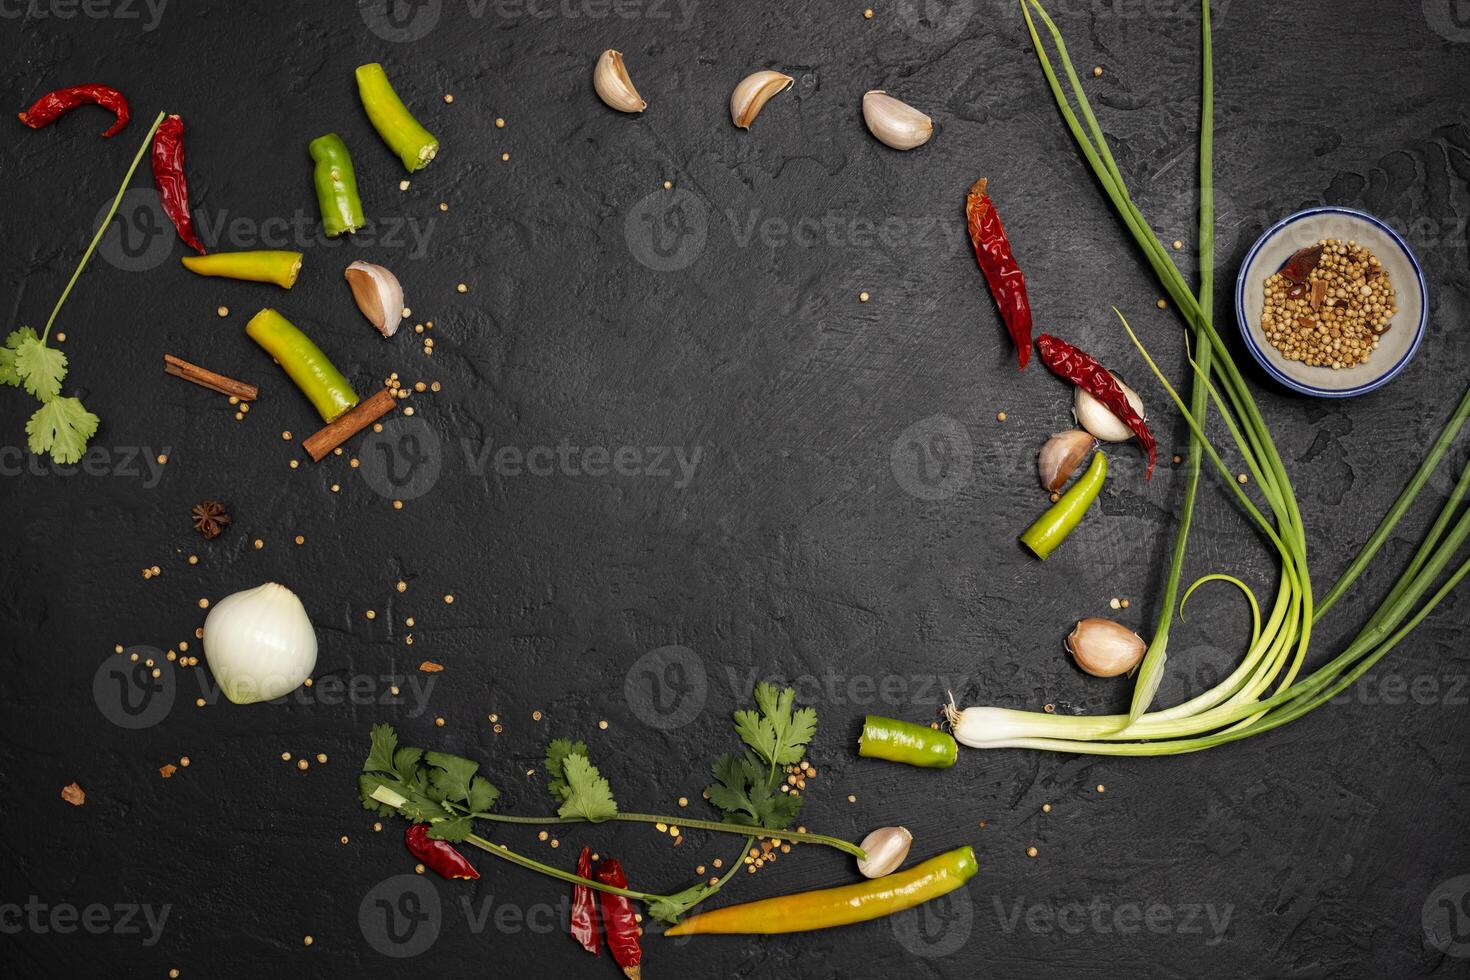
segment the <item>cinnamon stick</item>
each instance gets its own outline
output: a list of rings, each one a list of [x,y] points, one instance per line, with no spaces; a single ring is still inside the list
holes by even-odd
[[[169,354],[164,354],[165,373],[238,399],[242,401],[255,401],[259,395],[257,387],[219,374]]]
[[[303,446],[314,461],[318,462],[353,436],[392,410],[397,400],[391,389],[385,387],[366,400],[360,403],[303,441]]]

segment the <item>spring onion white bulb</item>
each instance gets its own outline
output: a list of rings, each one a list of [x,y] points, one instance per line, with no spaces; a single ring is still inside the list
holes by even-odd
[[[233,703],[244,704],[273,700],[294,691],[309,677],[316,664],[318,646],[314,630],[300,599],[289,589],[277,583],[266,583],[256,588],[232,594],[215,605],[206,618],[203,631],[203,644],[208,665],[225,696]]]

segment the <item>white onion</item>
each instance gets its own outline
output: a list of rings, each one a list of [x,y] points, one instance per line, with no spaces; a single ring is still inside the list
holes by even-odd
[[[1074,414],[1079,424],[1096,438],[1106,442],[1123,442],[1134,437],[1134,432],[1106,406],[1080,387],[1075,388]],[[1114,374],[1113,378],[1122,388],[1135,412],[1141,417],[1146,417],[1141,397]]]
[[[234,703],[243,704],[274,700],[296,689],[309,677],[316,664],[318,647],[314,630],[300,600],[289,588],[276,583],[266,583],[256,588],[232,594],[211,608],[204,625],[203,644],[208,665],[225,696]]]

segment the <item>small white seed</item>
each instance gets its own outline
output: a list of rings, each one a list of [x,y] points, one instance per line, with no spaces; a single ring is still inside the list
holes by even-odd
[[[764,70],[747,75],[735,88],[730,97],[730,110],[733,124],[739,128],[748,129],[767,101],[790,87],[794,81],[792,77],[776,71]]]
[[[594,69],[593,82],[596,92],[605,103],[616,110],[629,113],[643,112],[647,105],[632,83],[620,52],[609,49],[600,56]]]
[[[932,120],[927,115],[880,90],[872,90],[865,94],[863,100],[863,115],[870,132],[881,142],[894,149],[909,150],[926,143],[932,137]]]

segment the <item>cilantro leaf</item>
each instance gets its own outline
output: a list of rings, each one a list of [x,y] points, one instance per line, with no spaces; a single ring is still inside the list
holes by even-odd
[[[49,401],[57,396],[66,373],[67,359],[61,351],[46,346],[39,338],[32,336],[21,339],[15,350],[14,367],[27,392],[44,402]]]
[[[393,760],[397,745],[397,736],[392,726],[386,723],[379,723],[372,728],[370,752],[363,766],[363,772],[394,772]]]
[[[648,904],[649,915],[667,925],[675,925],[681,915],[716,892],[718,888],[704,883],[700,883],[675,894],[663,897]]]
[[[478,763],[462,757],[430,750],[424,756],[424,760],[430,767],[429,780],[437,799],[467,804],[470,794],[470,784],[479,767]]]
[[[470,782],[468,802],[468,808],[474,813],[486,813],[492,809],[500,795],[498,789],[485,778],[477,775]]]
[[[779,689],[767,682],[760,682],[753,692],[758,710],[741,710],[734,713],[735,729],[740,738],[770,766],[790,765],[800,761],[816,729],[817,712],[809,707],[793,711],[795,692],[792,688]]]
[[[581,819],[593,822],[601,822],[612,818],[617,814],[618,808],[608,783],[590,762],[585,754],[570,754],[565,757],[562,768],[567,790],[565,799],[558,811],[559,816],[568,819]]]
[[[31,327],[22,327],[9,334],[0,350],[0,383],[12,386],[20,386],[22,379],[15,366],[17,349],[24,341],[37,339],[37,335]]]
[[[575,754],[587,759],[587,748],[585,743],[581,741],[574,742],[565,738],[556,738],[548,746],[545,759],[545,768],[549,778],[548,789],[557,803],[565,802],[570,792],[564,772],[565,759]]]
[[[775,830],[787,829],[798,813],[803,801],[800,794],[782,793],[773,788],[770,774],[760,761],[749,754],[738,756],[727,754],[721,756],[711,768],[717,782],[707,787],[705,792],[710,802],[724,812],[724,823]]]
[[[430,839],[439,840],[455,843],[464,841],[472,831],[472,819],[466,815],[450,819],[442,819],[430,824],[427,835]]]
[[[98,417],[86,410],[81,401],[74,397],[54,397],[54,393],[36,411],[26,423],[29,451],[38,454],[50,453],[54,461],[61,464],[69,464],[78,462],[85,451],[87,442],[96,431],[99,423]],[[28,391],[31,383],[27,380]]]
[[[364,808],[375,811],[384,816],[398,815],[416,823],[432,823],[445,820],[448,815],[441,805],[414,786],[392,777],[367,772],[359,777],[359,792]],[[376,798],[372,794],[381,787],[397,795],[403,802],[395,805]]]

